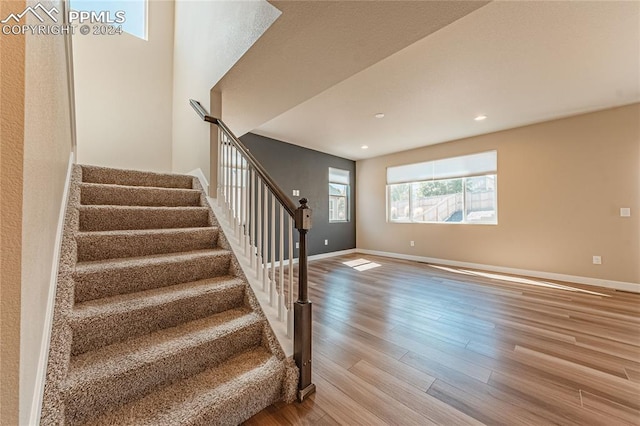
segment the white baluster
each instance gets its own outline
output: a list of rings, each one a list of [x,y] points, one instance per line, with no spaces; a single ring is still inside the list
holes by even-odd
[[[222,205],[222,184],[223,162],[222,149],[223,143],[222,138],[224,133],[218,127],[218,142],[217,147],[218,151],[217,164],[217,185],[216,183],[217,190],[216,195],[218,207]]]
[[[228,140],[228,146],[227,144],[228,154],[227,156],[228,158],[227,168],[228,172],[228,178],[227,201],[227,216],[228,224],[232,226],[233,217],[232,206],[232,193],[233,183],[232,152],[232,146],[230,140]]]
[[[235,153],[236,151],[235,162],[235,181],[234,194],[236,199],[235,206],[236,209],[235,214],[235,230],[240,247],[242,244],[242,239],[240,225],[241,227],[241,184],[242,170],[240,160],[240,155],[238,150],[236,146]]]
[[[293,248],[295,243],[293,237],[294,218],[290,216],[288,222],[288,240],[289,246],[288,271],[289,275],[288,280],[288,298],[287,321],[287,337],[293,340],[293,322],[294,318],[293,305],[293,276],[294,272],[293,267]]]
[[[223,148],[223,156],[224,160],[223,167],[223,185],[224,183],[223,192],[223,206],[225,210],[225,218],[226,220],[227,208],[227,197],[228,175],[228,170],[227,166],[228,158],[228,152],[227,147],[226,138],[223,133],[223,139],[224,143]]]
[[[256,232],[257,240],[257,255],[256,274],[256,278],[260,280],[262,268],[263,268],[262,261],[262,222],[261,217],[262,207],[261,203],[262,185],[260,177],[258,175],[257,180],[257,197],[256,212],[257,234]]]
[[[270,285],[270,306],[275,306],[277,297],[276,296],[275,264],[276,260],[276,254],[275,250],[276,246],[276,225],[275,227],[276,219],[275,213],[276,205],[276,200],[272,193],[271,198],[271,253],[270,258],[271,262],[270,267],[271,276]]]
[[[227,198],[227,214],[228,224],[233,227],[232,220],[233,222],[233,191],[232,193],[233,185],[233,170],[232,159],[233,151],[232,146],[230,140],[227,146],[228,152],[227,157],[228,161],[227,166],[228,179]]]
[[[236,145],[232,145],[232,157],[231,161],[232,179],[231,183],[232,193],[232,223],[231,223],[234,235],[238,240],[237,225],[238,210],[237,207],[237,189],[238,185],[237,160],[237,150],[235,146]]]
[[[268,264],[269,252],[268,254],[269,246],[269,237],[268,214],[268,189],[266,185],[263,185],[264,187],[263,201],[264,199],[263,208],[263,273],[263,291],[268,293],[268,288],[267,284],[268,280]]]
[[[279,268],[278,291],[278,318],[281,322],[285,320],[284,279],[284,209],[281,204],[279,207]]]
[[[250,193],[251,197],[250,202],[250,216],[249,214],[250,226],[249,238],[250,244],[250,267],[252,268],[256,267],[257,270],[257,265],[254,261],[256,258],[256,246],[255,248],[254,243],[256,236],[256,217],[257,213],[256,208],[256,198],[255,188],[256,184],[255,177],[255,171],[251,167],[250,176]]]
[[[250,175],[249,168],[249,163],[245,159],[244,164],[244,229],[244,248],[246,256],[251,256],[251,241],[249,224],[250,220],[250,216],[249,187],[248,188]]]
[[[221,178],[222,186],[221,191],[222,207],[226,209],[226,177],[227,179],[226,172],[226,143],[224,137],[224,133],[222,136],[221,160],[222,162]]]
[[[246,188],[246,172],[244,157],[241,156],[241,185],[240,190],[241,194],[240,221],[240,236],[241,238],[240,245],[246,258],[248,251],[248,247],[246,243],[247,239],[246,238],[247,233],[246,212],[247,209],[246,198],[247,193]]]

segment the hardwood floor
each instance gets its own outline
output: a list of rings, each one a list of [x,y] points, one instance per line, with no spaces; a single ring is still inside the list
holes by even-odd
[[[406,425],[537,425],[550,424],[573,425],[640,425],[640,295],[565,283],[571,290],[505,281],[441,269],[424,264],[365,255],[351,255],[311,262],[309,270],[309,292],[313,307],[314,382],[318,392],[302,404],[276,405],[267,408],[245,423],[249,425],[372,425],[383,424]],[[360,272],[342,262],[362,258],[379,263],[380,267]]]

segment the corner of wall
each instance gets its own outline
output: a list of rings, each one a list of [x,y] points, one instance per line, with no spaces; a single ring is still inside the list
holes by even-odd
[[[20,353],[20,334],[22,263],[22,208],[24,145],[25,62],[25,36],[0,36],[0,79],[2,83],[0,94],[0,132],[2,139],[0,146],[0,241],[2,248],[0,252],[0,340],[0,384],[0,425],[15,425],[19,423]],[[0,1],[0,16],[7,16],[11,13],[19,13],[25,8],[26,2],[22,0],[10,2]]]

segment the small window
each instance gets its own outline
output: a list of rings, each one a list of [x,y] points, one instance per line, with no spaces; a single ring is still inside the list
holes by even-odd
[[[147,16],[148,0],[70,0],[70,7],[73,11],[80,12],[89,12],[89,15],[83,17],[77,16],[71,24],[109,24],[141,39],[147,40]]]
[[[392,222],[442,223],[497,224],[497,151],[481,153],[389,168],[387,170],[387,218]]]
[[[349,171],[329,167],[329,222],[349,222],[349,204],[350,190],[349,181],[350,183]]]

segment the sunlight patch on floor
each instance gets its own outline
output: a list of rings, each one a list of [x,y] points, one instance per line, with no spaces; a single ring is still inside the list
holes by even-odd
[[[361,258],[359,259],[343,262],[341,263],[352,268],[360,272],[382,266],[380,264]]]
[[[378,267],[382,266],[381,265],[377,263],[371,262],[369,263],[363,264],[359,266],[354,267],[354,269],[360,271],[360,272]]]
[[[428,264],[429,267],[459,274],[477,276],[501,281],[505,281],[538,286],[574,292],[584,293],[594,295],[606,297],[611,297],[611,296],[604,294],[570,286],[539,280],[494,273],[476,271]]]
[[[362,265],[368,263],[370,263],[370,261],[365,259],[360,258],[360,259],[353,260],[344,262],[341,262],[345,265],[350,267],[354,267]]]

